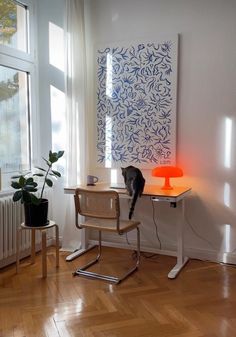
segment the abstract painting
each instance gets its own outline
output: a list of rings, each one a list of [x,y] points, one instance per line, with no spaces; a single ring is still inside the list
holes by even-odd
[[[105,167],[116,167],[132,165],[142,168],[151,168],[157,165],[174,165],[176,157],[176,102],[178,37],[174,37],[158,39],[154,42],[146,41],[113,44],[98,48],[97,53],[97,162]]]

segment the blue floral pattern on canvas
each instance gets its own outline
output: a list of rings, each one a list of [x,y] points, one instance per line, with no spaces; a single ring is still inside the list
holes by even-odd
[[[160,43],[148,43],[132,44],[126,47],[114,46],[98,50],[97,63],[97,76],[98,80],[97,95],[97,146],[98,162],[108,167],[132,164],[141,167],[153,166],[159,164],[173,164],[175,160],[175,129],[176,113],[175,109],[176,93],[176,44],[171,41],[164,41]]]

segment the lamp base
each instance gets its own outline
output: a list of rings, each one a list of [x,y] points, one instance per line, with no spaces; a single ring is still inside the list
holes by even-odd
[[[163,190],[171,190],[174,188],[172,186],[168,186],[164,185],[164,186],[160,188]]]
[[[170,181],[168,176],[165,177],[165,182],[161,189],[164,190],[171,190],[174,188],[170,185]]]

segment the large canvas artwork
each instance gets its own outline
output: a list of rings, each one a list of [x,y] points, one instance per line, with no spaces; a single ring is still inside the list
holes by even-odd
[[[128,43],[119,43],[100,47],[97,51],[97,162],[106,167],[117,167],[131,165],[143,168],[151,168],[157,165],[170,165],[175,164],[176,150],[176,96],[177,74],[177,48],[178,41],[177,37],[159,39],[155,42],[149,41],[144,41]]]

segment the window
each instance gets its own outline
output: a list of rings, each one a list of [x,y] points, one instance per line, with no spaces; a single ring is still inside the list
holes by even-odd
[[[24,172],[31,169],[31,152],[32,144],[31,139],[32,123],[35,113],[33,96],[35,83],[35,79],[34,70],[35,68],[33,36],[34,28],[32,24],[32,0],[24,0],[24,2],[9,0],[0,0],[0,166],[2,174],[2,188],[7,189],[10,184],[10,177],[17,172]]]
[[[0,66],[0,118],[1,122],[0,127],[0,167],[7,172],[11,172],[25,170],[30,170],[29,134],[29,117],[28,94],[29,73],[21,71],[8,67]]]
[[[27,21],[27,7],[22,4],[7,0],[0,0],[0,44],[5,45],[27,52],[28,50],[27,28],[28,26]]]

